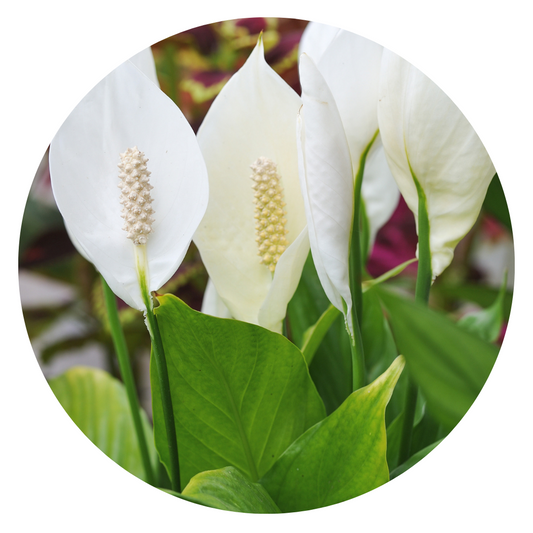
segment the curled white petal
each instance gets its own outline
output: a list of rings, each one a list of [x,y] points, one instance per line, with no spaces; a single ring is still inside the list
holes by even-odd
[[[91,90],[64,122],[51,144],[50,157],[51,180],[55,198],[70,233],[116,294],[132,307],[144,310],[137,275],[134,246],[122,228],[118,166],[121,152],[136,146],[148,157],[155,220],[147,245],[150,291],[159,289],[176,271],[184,256],[207,204],[208,186],[205,166],[193,132],[183,115],[171,100],[130,62],[126,62],[112,72]]]
[[[375,42],[353,33],[341,30],[335,36],[316,64],[330,89],[339,111],[348,143],[353,165],[356,171],[362,154],[378,129],[377,107],[378,103],[378,90],[383,47]],[[370,228],[370,244],[373,243],[376,233],[391,216],[399,202],[399,191],[386,161],[382,145],[378,136],[367,158],[362,187],[362,195],[365,205]]]
[[[322,286],[331,303],[341,311],[344,311],[343,299],[346,305],[346,316],[349,316],[352,303],[349,285],[349,250],[353,211],[354,182],[350,152],[339,113],[332,94],[323,77],[311,59],[304,54],[300,59],[300,75],[303,105],[299,115],[298,126],[300,180],[307,214],[309,236],[313,258]]]
[[[430,243],[433,277],[438,276],[451,263],[455,246],[466,234],[476,221],[488,187],[495,172],[493,165],[479,138],[466,118],[452,101],[426,76],[413,66],[392,52],[386,50],[383,54],[378,113],[380,130],[389,165],[400,190],[410,208],[418,220],[418,197],[411,170],[415,175],[426,195],[430,229]]]

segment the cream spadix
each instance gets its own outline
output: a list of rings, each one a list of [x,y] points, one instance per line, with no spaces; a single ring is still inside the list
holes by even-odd
[[[53,192],[70,234],[83,255],[93,263],[116,294],[132,307],[145,311],[146,307],[140,287],[141,281],[145,282],[147,291],[157,290],[171,277],[180,265],[207,204],[208,188],[206,169],[194,133],[180,110],[161,90],[130,62],[126,62],[113,71],[88,93],[64,122],[51,144],[50,167]],[[139,263],[143,267],[140,280]]]
[[[296,115],[301,104],[300,97],[266,64],[261,40],[244,65],[229,81],[212,104],[198,132],[198,140],[209,172],[210,196],[208,208],[194,238],[216,291],[233,317],[280,332],[287,305],[297,286],[309,248],[303,200],[299,186],[295,126]]]

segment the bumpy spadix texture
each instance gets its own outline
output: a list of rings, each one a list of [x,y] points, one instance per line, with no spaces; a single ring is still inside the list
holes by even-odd
[[[67,118],[52,142],[50,152],[51,181],[55,199],[73,240],[82,254],[95,265],[115,294],[131,306],[141,310],[147,309],[140,290],[137,258],[140,246],[134,246],[135,239],[142,245],[143,238],[150,235],[142,250],[146,261],[147,291],[157,291],[177,270],[187,250],[194,232],[206,209],[208,198],[207,172],[194,133],[178,107],[147,77],[128,60],[112,72],[90,91]],[[132,154],[137,145],[150,161],[150,202],[142,191],[148,191],[148,174],[144,156]],[[125,224],[130,227],[131,239],[122,228]],[[154,222],[148,206],[156,213]],[[126,160],[119,161],[121,152]],[[122,192],[117,186],[122,180]],[[124,169],[116,168],[119,162]]]
[[[285,228],[286,221],[284,209],[285,203],[282,199],[281,177],[278,173],[276,163],[265,157],[260,157],[251,166],[253,173],[251,177],[254,182],[253,188],[255,192],[254,198],[255,208],[256,229],[258,248],[258,254],[261,258],[261,263],[267,266],[273,273],[281,255],[286,249],[288,242],[285,236],[288,232]]]
[[[198,141],[208,169],[210,192],[209,204],[205,216],[199,226],[194,239],[216,291],[231,314],[236,319],[257,324],[280,333],[287,305],[297,287],[309,248],[304,205],[299,183],[296,141],[296,116],[301,104],[300,98],[265,62],[262,43],[260,41],[244,65],[228,82],[212,104],[198,132]],[[262,214],[257,212],[261,196],[253,197],[260,190],[254,190],[251,175],[261,176],[268,168],[281,177],[282,202],[286,202],[283,215],[272,214],[285,219],[284,228],[289,233],[275,232],[280,238],[284,237],[287,242],[267,245],[264,252],[259,250],[257,237],[261,247],[266,242],[257,233],[256,224],[262,224]],[[260,263],[273,245],[287,247],[276,262]],[[214,309],[206,312],[217,313]]]
[[[149,182],[150,173],[147,169],[146,163],[149,159],[135,147],[129,148],[125,152],[120,154],[121,161],[118,166],[120,170],[119,176],[120,180],[118,186],[121,190],[120,202],[123,206],[121,215],[125,222],[123,228],[127,233],[127,238],[131,239],[135,245],[142,245],[147,243],[148,234],[152,233],[152,224],[155,220],[153,216],[152,200],[150,192],[153,187]]]

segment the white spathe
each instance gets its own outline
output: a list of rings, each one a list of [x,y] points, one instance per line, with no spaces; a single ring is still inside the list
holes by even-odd
[[[300,57],[300,76],[303,105],[298,118],[298,151],[301,187],[304,197],[308,223],[309,238],[314,262],[322,286],[328,298],[335,307],[345,313],[346,322],[349,327],[352,321],[348,319],[351,311],[352,302],[349,284],[349,254],[354,202],[354,185],[352,163],[349,148],[339,112],[332,94],[322,75],[311,58],[304,54]]]
[[[304,206],[299,184],[296,142],[296,118],[301,102],[300,98],[265,62],[262,42],[260,41],[244,65],[229,81],[212,104],[198,132],[198,141],[208,169],[210,189],[209,206],[194,238],[216,291],[234,318],[263,326],[274,331],[280,332],[287,305],[297,286],[309,249]],[[251,167],[262,156],[274,162],[280,175],[285,212],[288,246],[279,259],[273,275],[258,254],[253,183]]]
[[[378,90],[383,46],[349,31],[339,30],[320,54],[318,60],[311,56],[331,91],[340,115],[350,151],[354,173],[358,169],[361,156],[378,129],[377,107],[378,103]],[[379,134],[367,156],[361,192],[365,207],[370,229],[370,249],[373,244],[378,231],[390,218],[398,204],[400,194],[388,165]],[[320,25],[311,33],[317,36],[323,32],[328,36],[332,33],[329,26]],[[328,41],[324,38],[318,40]]]
[[[209,277],[204,293],[201,308],[202,313],[221,318],[232,318],[231,314],[218,294],[214,285]]]
[[[388,162],[400,190],[407,204],[414,214],[418,227],[418,196],[413,175],[416,177],[426,196],[430,230],[430,247],[433,278],[438,277],[451,262],[455,247],[471,228],[476,221],[495,169],[481,141],[464,115],[436,84],[412,65],[386,49],[383,54],[379,94],[378,116],[381,135]]]
[[[319,61],[322,55],[339,31],[341,31],[339,28],[313,21],[310,21],[305,28],[301,37],[298,50],[298,57],[305,53],[305,54],[312,58],[315,62]]]
[[[124,221],[121,217],[119,174],[120,154],[135,146],[147,156],[155,220],[146,245],[149,291],[157,290],[176,272],[188,248],[193,234],[205,211],[208,199],[208,183],[205,165],[194,134],[180,110],[157,86],[128,61],[117,68],[93,88],[68,117],[52,141],[50,152],[50,168],[53,192],[59,209],[73,238],[85,257],[93,263],[115,293],[129,305],[141,310],[145,309],[139,285],[134,245],[123,229]]]

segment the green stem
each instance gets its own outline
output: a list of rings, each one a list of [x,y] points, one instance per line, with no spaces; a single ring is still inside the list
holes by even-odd
[[[152,485],[155,485],[155,479],[149,453],[140,413],[140,409],[126,342],[120,323],[115,295],[111,290],[102,276],[101,281],[104,293],[104,296],[112,338],[119,364],[120,370],[127,394],[129,404],[140,451],[147,482]]]
[[[152,343],[152,348],[161,396],[163,415],[165,425],[169,455],[171,488],[176,492],[181,492],[180,470],[177,439],[171,393],[165,354],[158,324],[154,311],[152,298],[149,292],[147,281],[149,279],[148,272],[148,264],[146,258],[146,249],[144,245],[135,246],[137,270],[141,293],[146,309],[146,320]]]
[[[351,320],[353,331],[353,336],[350,334],[350,341],[352,364],[352,390],[355,391],[366,385],[366,373],[365,366],[364,349],[362,341],[362,337],[356,310],[355,306],[352,306],[351,313]]]
[[[418,192],[418,239],[419,243],[418,254],[418,267],[415,294],[415,300],[427,306],[431,285],[432,279],[429,220],[427,210],[427,202],[425,194],[411,168],[411,172]],[[404,411],[404,416],[399,453],[399,464],[403,463],[411,456],[411,444],[418,393],[418,387],[408,373],[408,379]]]
[[[169,453],[171,488],[176,492],[181,492],[180,472],[179,461],[178,447],[171,393],[165,354],[156,317],[153,310],[148,310],[146,316],[152,341],[152,347],[161,395],[163,414],[165,425]]]
[[[363,308],[362,289],[362,269],[363,271],[360,228],[361,194],[364,171],[367,156],[379,132],[378,129],[361,155],[358,168],[354,182],[354,195],[349,260],[349,280],[352,303],[351,319],[353,334],[351,338],[352,370],[352,382],[353,390],[359,389],[366,384],[364,350],[361,335],[361,329]]]

